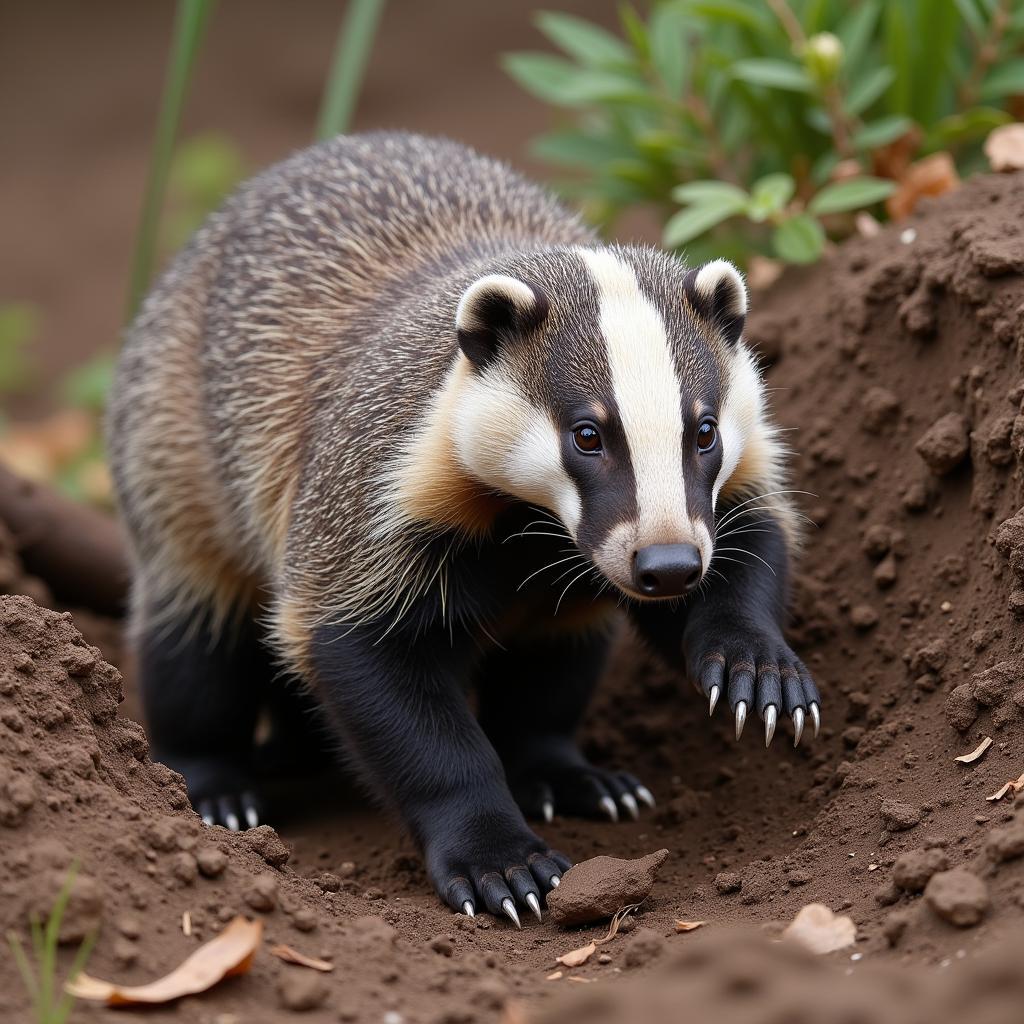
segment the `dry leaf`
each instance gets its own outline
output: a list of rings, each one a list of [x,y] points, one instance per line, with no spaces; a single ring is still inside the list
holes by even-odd
[[[999,126],[990,133],[984,144],[984,151],[993,171],[1002,172],[1024,169],[1024,123],[1017,122]]]
[[[335,965],[328,961],[303,954],[286,944],[279,944],[269,948],[269,953],[286,962],[324,972],[329,972],[334,970]]]
[[[1000,800],[1011,792],[1017,793],[1024,789],[1024,773],[1015,780],[1009,781],[993,794],[987,797],[986,800],[995,802]]]
[[[186,910],[183,912],[181,925],[183,934],[189,938],[192,934],[192,921],[190,912]]]
[[[571,951],[557,958],[556,962],[568,968],[578,967],[587,962],[592,955],[596,952],[597,945],[595,941],[591,941],[588,945]]]
[[[706,924],[706,921],[686,921],[677,919],[675,922],[675,929],[676,933],[685,933],[696,930]]]
[[[935,197],[957,188],[961,182],[951,155],[947,152],[941,151],[930,155],[910,165],[900,180],[896,190],[886,200],[887,211],[894,220],[903,220],[912,213],[919,199],[925,196]]]
[[[162,978],[144,985],[124,987],[81,973],[65,986],[66,992],[77,998],[104,1002],[108,1005],[160,1004],[205,991],[224,978],[248,972],[261,939],[264,925],[259,921],[250,921],[240,916],[233,919],[218,936],[198,948],[174,970]]]
[[[825,954],[853,944],[856,938],[856,928],[850,917],[837,915],[825,905],[818,903],[813,903],[803,907],[782,933],[784,938],[797,942],[812,953]]]
[[[569,982],[585,984],[588,984],[597,979],[595,979],[578,976],[571,976],[566,980]]]
[[[871,152],[872,172],[875,176],[897,180],[902,179],[921,143],[922,134],[917,125],[912,125],[908,131],[891,142]]]
[[[563,971],[557,970],[546,976],[546,980],[551,981],[560,980],[563,976]]]
[[[986,736],[972,752],[955,757],[954,761],[959,763],[970,764],[982,757],[993,742],[990,736]]]

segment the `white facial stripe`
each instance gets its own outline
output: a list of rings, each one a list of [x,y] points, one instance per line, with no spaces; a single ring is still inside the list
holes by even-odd
[[[532,405],[497,367],[483,374],[470,376],[462,389],[454,416],[455,423],[454,438],[459,461],[472,476],[523,501],[538,504],[555,512],[575,538],[581,515],[581,502],[577,488],[562,466],[559,432],[548,414]]]
[[[712,491],[713,508],[722,488],[735,471],[748,442],[763,414],[763,393],[755,359],[745,344],[741,342],[737,344],[726,397],[721,413],[719,425],[720,441],[723,446],[723,460]]]
[[[674,542],[692,537],[693,531],[687,511],[682,466],[682,430],[681,389],[661,315],[640,289],[633,268],[605,250],[577,249],[597,285],[600,303],[600,325],[605,341],[615,397],[628,445],[636,479],[639,524],[638,544]]]

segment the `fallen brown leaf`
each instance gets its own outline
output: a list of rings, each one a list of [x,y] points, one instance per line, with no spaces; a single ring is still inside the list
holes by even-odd
[[[263,925],[261,921],[250,921],[240,916],[233,919],[218,936],[198,948],[176,968],[164,977],[141,986],[121,986],[81,973],[64,987],[67,992],[77,998],[104,1002],[108,1005],[160,1004],[205,991],[224,978],[248,972],[262,937]]]
[[[953,761],[961,763],[969,764],[981,758],[993,742],[990,736],[986,736],[972,752],[955,757]]]
[[[918,125],[912,125],[908,131],[888,144],[871,152],[872,172],[875,176],[900,180],[905,174],[920,145],[922,133]]]
[[[1024,123],[1016,122],[999,126],[990,133],[984,144],[984,151],[993,171],[1002,172],[1024,169]]]
[[[958,187],[960,179],[951,155],[947,152],[939,151],[911,164],[900,179],[897,188],[886,200],[887,211],[894,220],[903,220],[911,214],[920,198],[939,196]]]
[[[558,980],[562,978],[564,972],[557,970],[546,976],[546,980],[551,981]]]
[[[998,801],[1011,792],[1017,793],[1024,789],[1024,772],[1016,780],[1012,780],[1003,785],[1000,789],[985,799],[988,801]]]
[[[578,976],[571,976],[566,980],[569,982],[584,984],[592,983],[595,979]]]
[[[585,963],[596,951],[597,945],[594,940],[585,946],[571,951],[563,955],[556,958],[556,962],[566,967],[571,968],[579,966]]]
[[[329,972],[334,970],[335,965],[329,961],[305,955],[285,944],[278,944],[269,948],[268,952],[286,962],[324,972]]]
[[[819,903],[813,903],[803,907],[782,933],[782,937],[798,943],[811,952],[818,954],[825,954],[851,945],[856,940],[856,927],[850,917],[837,915],[828,907]]]
[[[693,931],[701,927],[707,923],[706,921],[686,921],[677,919],[675,922],[675,929],[676,933],[685,933]]]

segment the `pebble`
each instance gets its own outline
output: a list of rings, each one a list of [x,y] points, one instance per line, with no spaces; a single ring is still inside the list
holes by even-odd
[[[262,912],[269,912],[274,910],[277,905],[278,897],[278,883],[276,878],[267,871],[254,877],[243,893],[243,898],[247,905],[253,909]]]
[[[925,888],[925,900],[934,913],[945,921],[958,927],[969,927],[978,923],[989,909],[991,902],[987,887],[980,878],[963,867],[935,873]]]
[[[341,879],[336,875],[330,872],[323,872],[316,878],[316,884],[322,891],[334,893],[339,892],[341,888]]]
[[[278,980],[278,993],[281,1004],[286,1009],[297,1012],[304,1012],[316,1009],[326,1000],[328,993],[327,985],[321,976],[311,971],[296,970],[288,969]]]
[[[721,872],[714,878],[714,885],[717,892],[721,895],[726,895],[738,892],[742,889],[742,878],[738,873],[732,872]]]
[[[937,848],[913,850],[903,854],[896,860],[893,870],[893,882],[899,889],[912,893],[919,893],[923,891],[931,877],[937,872],[946,870],[949,866],[948,858],[943,850]]]
[[[877,611],[869,605],[865,604],[860,604],[853,607],[850,611],[849,615],[851,623],[855,628],[861,631],[867,631],[877,625],[879,618]]]
[[[661,956],[665,948],[665,941],[663,937],[648,927],[641,927],[636,930],[626,944],[623,953],[623,961],[626,967],[633,968],[642,966]]]
[[[316,929],[318,924],[318,919],[316,914],[313,910],[306,908],[299,908],[292,913],[291,918],[291,923],[299,932],[310,932]]]
[[[228,864],[228,857],[226,853],[217,847],[207,846],[201,848],[196,852],[195,857],[199,871],[205,878],[215,878],[222,874]]]
[[[884,823],[890,831],[903,831],[911,829],[920,823],[921,815],[920,810],[906,803],[888,797],[881,804],[880,813]]]
[[[979,705],[974,696],[973,689],[970,684],[964,683],[954,688],[946,697],[943,707],[944,714],[949,725],[959,732],[966,732],[973,724],[979,714]]]

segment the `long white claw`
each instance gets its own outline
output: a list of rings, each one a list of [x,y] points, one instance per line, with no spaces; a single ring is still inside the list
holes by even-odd
[[[225,816],[225,824],[228,829],[234,832],[240,831],[240,823],[238,817],[233,813],[228,812]]]
[[[465,915],[471,918],[475,918],[475,910],[471,901],[468,900],[463,903],[462,910]]]
[[[647,787],[640,785],[635,790],[637,798],[649,807],[653,809],[656,805],[655,797]]]
[[[747,709],[746,701],[741,701],[737,703],[735,710],[735,738],[738,742],[742,735],[746,719]]]
[[[765,709],[764,715],[765,737],[765,744],[766,748],[769,746],[774,736],[777,723],[777,707],[773,704],[769,704]]]
[[[797,747],[800,743],[803,733],[805,721],[805,714],[803,708],[798,707],[794,709],[792,717],[794,728],[794,739],[793,746]]]
[[[626,809],[632,819],[639,820],[639,809],[636,800],[632,794],[627,793],[620,796],[620,802]]]
[[[553,821],[554,813],[554,807],[552,801],[544,801],[542,805],[542,815],[546,823],[550,823]]]
[[[504,912],[513,922],[517,928],[521,928],[521,923],[515,908],[515,906],[511,898],[504,898],[501,904],[501,908]]]
[[[249,805],[245,807],[245,817],[248,829],[252,829],[258,827],[259,823],[259,817],[255,807]]]
[[[604,813],[608,816],[611,821],[616,822],[619,820],[618,810],[614,801],[610,796],[603,796],[599,802],[599,806]]]
[[[214,823],[214,819],[212,815],[207,813],[202,815],[202,820],[205,825],[213,827]]]
[[[713,716],[716,707],[720,696],[720,687],[717,685],[713,685],[709,694],[709,717]]]
[[[814,737],[817,738],[819,734],[821,722],[819,705],[815,702],[812,702],[809,709],[814,729]]]
[[[525,901],[536,917],[539,922],[542,922],[542,914],[537,895],[531,892],[530,892],[525,895]]]
[[[557,888],[560,884],[560,876],[554,875],[550,877],[550,884],[552,888]]]

